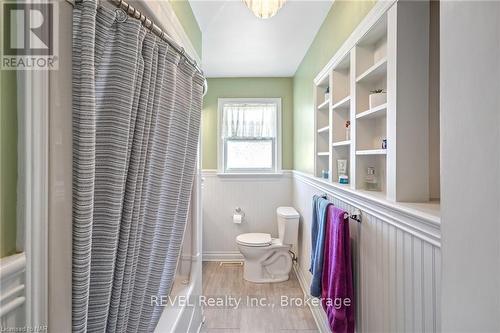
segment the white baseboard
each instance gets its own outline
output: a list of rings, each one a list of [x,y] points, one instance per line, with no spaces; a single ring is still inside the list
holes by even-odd
[[[324,333],[331,333],[329,326],[327,318],[325,313],[321,307],[311,307],[310,305],[310,309],[319,331],[319,332]],[[298,265],[294,265],[293,267],[300,285],[305,297],[310,297],[309,288],[309,284],[305,277],[302,273],[302,271]]]
[[[203,255],[202,260],[205,261],[243,261],[244,259],[240,252],[238,251],[205,251],[207,252],[203,252]]]

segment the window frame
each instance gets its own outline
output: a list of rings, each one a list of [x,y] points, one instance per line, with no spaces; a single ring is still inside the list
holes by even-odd
[[[281,98],[218,98],[217,123],[217,136],[218,174],[224,175],[247,174],[280,174],[282,171],[282,141],[281,139],[282,135]],[[259,169],[255,168],[241,168],[227,169],[227,143],[228,139],[224,139],[222,136],[223,109],[226,104],[244,104],[246,103],[251,104],[275,104],[277,108],[276,117],[276,138],[272,139],[273,159],[273,164],[272,168]],[[246,138],[241,141],[260,140],[256,139]],[[239,139],[229,139],[234,141]],[[262,139],[267,141],[271,139]]]

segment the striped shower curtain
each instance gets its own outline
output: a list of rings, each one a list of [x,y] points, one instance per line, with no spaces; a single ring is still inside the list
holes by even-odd
[[[153,332],[163,309],[152,305],[152,297],[168,295],[172,286],[184,231],[195,169],[201,110],[203,77],[169,45],[143,27],[140,22],[117,11],[98,7],[95,0],[78,2],[74,8],[73,38],[73,303],[73,332]]]

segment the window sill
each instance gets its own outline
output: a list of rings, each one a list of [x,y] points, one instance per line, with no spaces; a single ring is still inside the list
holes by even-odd
[[[219,177],[228,178],[239,178],[243,177],[250,178],[257,178],[261,177],[264,178],[281,177],[292,173],[290,172],[285,170],[285,171],[278,172],[258,173],[243,173],[239,172],[229,173],[224,173],[218,172],[215,174]]]

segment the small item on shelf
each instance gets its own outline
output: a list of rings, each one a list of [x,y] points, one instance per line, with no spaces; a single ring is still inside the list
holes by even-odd
[[[345,122],[346,132],[346,136],[345,140],[348,141],[350,140],[350,124],[351,124],[350,120],[348,120]]]
[[[349,178],[347,174],[347,160],[342,159],[338,159],[340,160],[337,160],[338,182],[342,184],[348,184],[349,182]]]
[[[349,177],[346,175],[342,175],[340,176],[339,177],[339,183],[342,184],[349,184]]]
[[[387,93],[382,89],[378,89],[370,91],[369,100],[369,108],[371,109],[383,104],[386,103],[387,99]]]
[[[328,101],[330,96],[329,89],[329,87],[327,87],[324,95],[325,99],[325,101]]]
[[[321,173],[322,174],[322,178],[327,179],[329,178],[329,171],[324,169],[323,169]]]
[[[365,189],[369,191],[379,191],[379,188],[377,179],[375,175],[375,168],[373,167],[368,167],[367,170],[367,174],[365,178]]]
[[[383,139],[382,142],[382,149],[387,149],[387,139]]]

